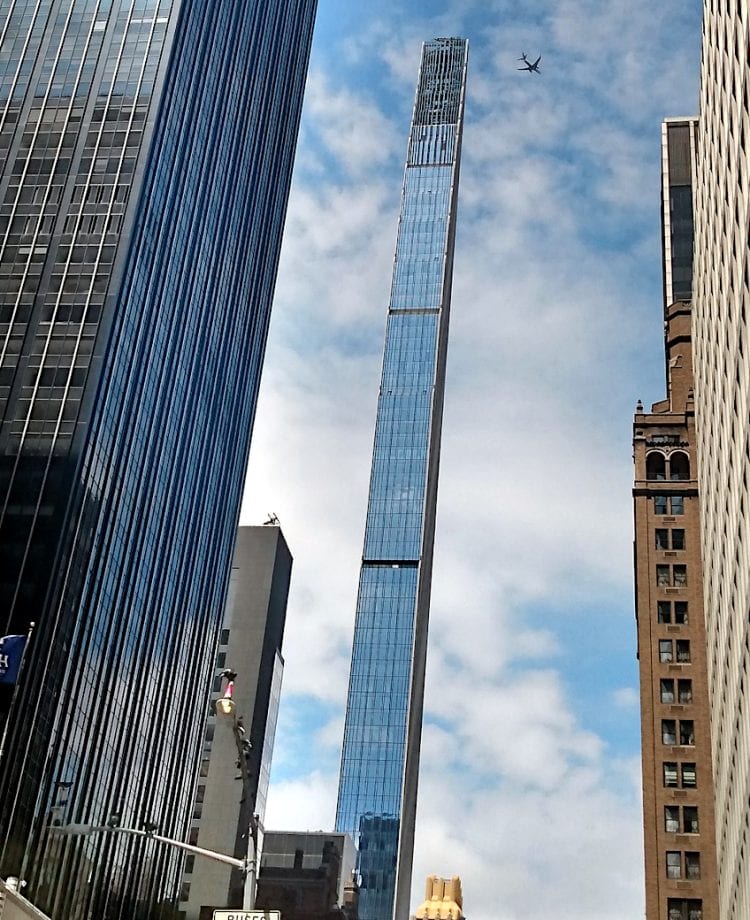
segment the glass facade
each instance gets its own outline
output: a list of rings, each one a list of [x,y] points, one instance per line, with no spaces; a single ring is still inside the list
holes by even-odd
[[[424,45],[407,156],[377,416],[364,547],[357,606],[336,822],[336,830],[351,833],[357,845],[360,882],[359,913],[361,920],[385,920],[408,917],[430,588],[459,166],[468,46],[464,39],[434,39]]]
[[[696,157],[697,143],[696,135],[698,123],[697,119],[666,119],[662,126],[662,158],[663,216],[665,307],[679,301],[692,302],[694,233],[693,214],[693,166]]]
[[[281,239],[315,12],[315,0],[0,0],[0,634],[24,632],[32,619],[36,624],[17,698],[0,697],[0,715],[7,724],[6,756],[0,763],[0,874],[25,877],[28,896],[56,919],[154,917],[177,896],[180,861],[173,853],[124,837],[62,838],[48,832],[49,824],[104,821],[115,812],[130,826],[153,820],[166,835],[185,836],[214,649],[225,595]]]

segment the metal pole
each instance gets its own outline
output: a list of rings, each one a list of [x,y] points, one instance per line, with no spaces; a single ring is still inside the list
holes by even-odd
[[[147,838],[166,845],[181,849],[193,854],[211,859],[240,869],[245,871],[246,861],[185,842],[140,829],[124,827],[115,827],[99,825],[72,824],[49,827],[48,832],[68,836],[85,836],[98,833],[113,834],[122,834]]]
[[[228,668],[222,674],[227,680],[223,698],[217,702],[217,712],[227,716],[231,715],[232,721],[231,725],[237,751],[238,763],[241,773],[243,792],[241,803],[245,811],[250,810],[246,832],[247,836],[246,854],[242,862],[243,900],[243,910],[250,911],[255,907],[258,850],[258,817],[254,812],[254,789],[249,775],[247,758],[252,745],[240,718],[238,718],[233,697],[234,681],[238,673]],[[224,707],[220,706],[223,701]]]
[[[235,740],[243,786],[243,793],[242,804],[251,809],[247,829],[247,846],[243,869],[243,909],[247,911],[252,910],[255,904],[257,867],[257,834],[258,826],[257,817],[254,813],[253,790],[248,771],[247,758],[249,747],[249,741],[240,725],[235,712],[232,711],[232,729]]]
[[[257,831],[255,816],[251,820],[251,825],[248,829],[248,844],[247,853],[244,870],[243,897],[243,910],[250,911],[254,908],[255,904],[256,882],[257,869],[256,865],[257,853],[255,836]]]

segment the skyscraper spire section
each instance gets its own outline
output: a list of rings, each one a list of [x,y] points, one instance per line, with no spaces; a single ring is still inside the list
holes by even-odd
[[[351,833],[358,845],[358,868],[361,878],[359,913],[361,920],[406,920],[409,908],[439,461],[468,42],[458,38],[439,38],[424,44],[407,154],[376,425],[365,536],[357,606],[336,821],[337,830]]]

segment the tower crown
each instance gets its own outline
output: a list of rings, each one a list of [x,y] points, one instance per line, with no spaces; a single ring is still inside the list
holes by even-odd
[[[426,881],[425,901],[420,905],[415,914],[415,920],[463,920],[463,906],[462,889],[460,877],[455,876],[450,879],[444,879],[435,875],[430,875]]]

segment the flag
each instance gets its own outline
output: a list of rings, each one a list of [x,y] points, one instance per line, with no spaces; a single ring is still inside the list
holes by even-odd
[[[17,679],[27,639],[27,635],[11,635],[0,638],[0,684],[15,684]]]

